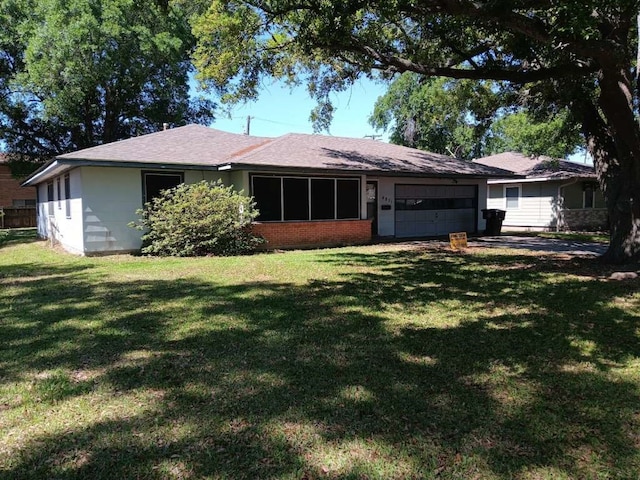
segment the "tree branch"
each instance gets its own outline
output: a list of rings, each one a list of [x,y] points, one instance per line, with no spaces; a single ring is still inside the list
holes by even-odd
[[[578,75],[585,76],[598,70],[594,67],[573,65],[565,65],[549,68],[544,68],[528,70],[514,69],[482,68],[466,69],[441,66],[429,66],[417,63],[405,58],[380,52],[369,46],[359,45],[355,41],[351,51],[362,54],[378,62],[371,67],[378,70],[388,70],[390,66],[394,71],[400,73],[408,71],[428,76],[441,76],[459,79],[466,79],[479,80],[484,79],[502,81],[506,81],[523,84],[547,79],[569,77]]]

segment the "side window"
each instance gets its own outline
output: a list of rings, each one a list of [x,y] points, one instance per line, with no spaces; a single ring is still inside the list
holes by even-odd
[[[53,181],[49,181],[48,183],[47,181],[47,195],[48,211],[48,215],[53,216],[54,214],[54,186]]]
[[[161,191],[172,188],[184,182],[184,174],[181,172],[177,173],[161,172],[142,172],[143,188],[143,204],[144,204],[159,196]]]
[[[71,218],[71,205],[70,182],[70,177],[68,173],[64,175],[64,188],[65,206],[65,210],[66,218]]]
[[[593,184],[584,184],[583,208],[588,209],[594,208],[594,200],[595,190]]]
[[[517,209],[521,206],[519,204],[521,193],[520,195],[521,187],[519,186],[509,186],[505,188],[505,197],[506,205],[505,205],[507,209]]]
[[[60,177],[57,177],[56,180],[57,195],[57,199],[58,209],[60,210],[62,207],[61,201],[62,197],[62,192],[61,188]]]

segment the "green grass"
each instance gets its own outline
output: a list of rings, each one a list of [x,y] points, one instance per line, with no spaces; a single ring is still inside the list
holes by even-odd
[[[640,467],[640,299],[638,280],[608,281],[609,272],[590,260],[508,250],[471,248],[462,254],[435,247],[386,245],[258,255],[238,258],[162,259],[123,256],[82,259],[49,249],[45,243],[8,233],[0,246],[0,479],[46,479],[254,479],[592,479],[637,478]]]
[[[569,241],[600,243],[609,243],[609,236],[607,233],[593,232],[510,232],[512,233],[507,232],[504,234],[511,234],[519,236],[531,236]]]

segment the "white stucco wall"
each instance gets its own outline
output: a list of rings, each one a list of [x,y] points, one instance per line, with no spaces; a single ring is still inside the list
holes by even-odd
[[[49,215],[49,208],[47,200],[47,181],[37,185],[39,198],[38,211],[38,235],[47,238],[53,238],[67,251],[78,254],[90,254],[126,251],[134,251],[140,249],[142,232],[128,226],[130,222],[137,220],[136,210],[142,207],[142,171],[149,169],[109,167],[85,167],[70,170],[71,204],[71,216],[67,219],[64,199],[59,209],[56,177],[53,179],[54,185],[53,215]],[[195,183],[203,180],[214,181],[220,178],[226,185],[228,181],[228,174],[212,171],[186,170],[175,170],[184,173],[185,183]],[[64,189],[64,181],[61,175],[61,188]]]
[[[129,168],[97,167],[82,167],[82,179],[85,192],[83,208],[84,218],[84,253],[89,254],[100,252],[133,251],[140,249],[142,232],[127,225],[131,222],[135,221],[140,217],[134,212],[142,206],[142,171],[147,169]],[[211,171],[189,170],[174,170],[184,173],[184,181],[189,184],[199,182],[203,180],[213,181],[226,175]]]
[[[134,221],[138,218],[134,211],[142,207],[142,182],[140,169],[97,167],[82,167],[82,178],[85,195],[83,199],[83,231],[84,253],[89,254],[99,252],[130,251],[138,249],[140,245],[141,232],[128,226],[128,223]]]
[[[37,186],[38,194],[37,217],[37,227],[38,235],[51,240],[60,245],[67,251],[78,254],[83,252],[82,229],[82,186],[80,170],[74,169],[68,172],[69,177],[70,195],[68,200],[70,208],[67,212],[67,200],[65,196],[65,174],[53,178],[53,202],[48,200],[47,182],[42,183]]]

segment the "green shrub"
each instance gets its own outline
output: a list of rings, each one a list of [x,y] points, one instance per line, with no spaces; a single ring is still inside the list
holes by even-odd
[[[163,191],[160,196],[154,199],[136,212],[142,217],[138,222],[129,225],[145,231],[142,237],[143,244],[141,252],[148,255],[173,256],[232,255],[250,253],[265,240],[251,234],[251,222],[258,214],[253,199],[235,191],[219,182],[211,183],[204,181],[195,184],[181,184],[174,188]]]

